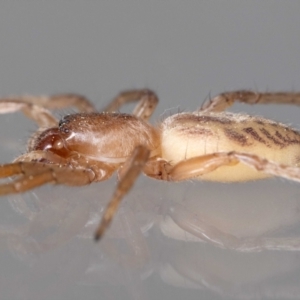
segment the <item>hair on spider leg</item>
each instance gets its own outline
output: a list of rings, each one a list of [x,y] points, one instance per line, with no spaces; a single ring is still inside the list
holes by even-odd
[[[178,113],[183,112],[183,111],[180,106],[181,105],[177,105],[177,106],[166,109],[165,109],[163,113],[159,115],[159,121],[160,123],[164,121],[167,118],[173,115],[174,114],[173,111],[176,110],[177,112]]]
[[[24,152],[24,151],[26,152],[28,147],[28,143],[31,139],[37,132],[37,130],[30,129],[32,130],[27,130],[28,133],[23,137],[18,139],[17,147],[14,147],[14,155],[20,156],[25,153]],[[24,146],[25,142],[27,142],[26,147],[25,151],[24,149]]]
[[[62,110],[64,111],[59,111],[55,112],[55,114],[58,118],[58,120],[60,120],[66,116],[68,115],[72,115],[78,113],[78,110],[74,109],[76,108],[71,107],[69,108]]]
[[[205,95],[204,99],[200,105],[198,110],[197,110],[198,112],[202,110],[201,109],[205,106],[206,103],[210,103],[212,99],[211,94],[211,89],[206,96]]]

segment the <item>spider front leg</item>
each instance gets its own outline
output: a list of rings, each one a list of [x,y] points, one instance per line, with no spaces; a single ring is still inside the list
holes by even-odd
[[[131,156],[126,162],[120,175],[120,179],[117,186],[115,191],[104,213],[100,223],[95,233],[95,240],[98,241],[103,235],[105,231],[110,224],[123,197],[127,194],[142,171],[144,166],[147,161],[149,157],[150,151],[143,146],[136,147]]]
[[[45,170],[46,162],[50,162],[55,165],[59,166],[63,166],[68,164],[67,160],[53,153],[39,150],[35,150],[37,151],[32,151],[24,154],[16,158],[13,162],[8,164],[0,165],[0,178],[4,178],[12,176],[25,175],[30,175],[40,171]],[[40,163],[42,161],[45,163]]]
[[[144,120],[148,120],[153,113],[158,103],[158,98],[156,94],[152,91],[148,89],[140,89],[136,90],[130,90],[121,92],[118,96],[113,99],[102,111],[108,112],[112,112],[116,111],[125,104],[133,102],[139,102],[135,108],[132,114]]]
[[[0,177],[2,178],[17,175],[22,175],[19,178],[9,183],[0,185],[0,195],[4,195],[24,192],[43,185],[49,183],[61,184],[75,186],[87,185],[95,180],[95,174],[92,169],[87,169],[73,168],[66,166],[45,164],[34,162],[18,162],[0,166]]]
[[[19,176],[19,179],[7,184],[0,185],[0,195],[23,192],[47,183],[62,184],[72,186],[80,186],[89,184],[93,182],[106,180],[112,176],[118,165],[104,163],[100,161],[88,159],[88,161],[84,156],[73,155],[73,160],[63,158],[53,153],[37,150],[25,154],[18,157],[13,163],[0,165],[0,178],[4,178],[14,176]]]
[[[300,105],[300,93],[285,92],[265,93],[254,92],[247,90],[238,90],[240,91],[226,92],[221,94],[205,102],[199,110],[205,112],[219,112],[225,110],[236,102],[240,102],[248,104],[289,104]]]

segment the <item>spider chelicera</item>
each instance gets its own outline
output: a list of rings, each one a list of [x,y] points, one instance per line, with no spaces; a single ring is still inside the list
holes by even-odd
[[[205,102],[200,109],[190,113],[185,112],[175,114],[166,118],[155,127],[147,123],[158,103],[158,96],[152,91],[147,89],[123,91],[101,112],[97,112],[93,105],[84,97],[73,94],[65,94],[50,96],[31,96],[0,98],[0,113],[7,113],[21,111],[38,124],[39,130],[29,139],[27,152],[15,159],[13,163],[0,165],[0,178],[18,176],[11,182],[0,185],[0,195],[23,192],[47,183],[63,184],[74,186],[86,185],[93,182],[106,180],[117,170],[119,181],[95,234],[95,239],[99,240],[112,220],[120,202],[133,185],[140,173],[159,180],[176,181],[191,179],[231,182],[261,179],[270,176],[280,176],[291,180],[300,181],[300,133],[286,125],[259,117],[242,114],[223,112],[236,101],[252,104],[261,103],[300,104],[300,93],[259,93],[243,90],[223,93]],[[67,115],[58,122],[49,110],[63,108],[75,105],[79,113]],[[132,115],[116,112],[123,104],[138,101]]]

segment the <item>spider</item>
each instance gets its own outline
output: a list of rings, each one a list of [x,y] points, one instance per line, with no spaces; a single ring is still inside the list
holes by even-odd
[[[14,181],[0,185],[0,195],[24,192],[47,183],[63,184],[73,186],[87,185],[93,182],[107,180],[116,170],[118,174],[118,184],[95,233],[95,240],[99,240],[111,222],[121,200],[129,191],[137,178],[142,173],[157,180],[176,181],[193,179],[226,182],[233,182],[260,179],[272,176],[280,176],[291,180],[300,181],[300,132],[280,123],[254,116],[224,112],[236,101],[252,104],[261,103],[300,104],[300,93],[260,93],[244,90],[223,93],[205,102],[200,109],[190,113],[186,112],[178,113],[165,118],[158,126],[152,126],[148,122],[158,103],[158,96],[152,91],[147,89],[123,91],[101,112],[97,112],[93,105],[83,96],[72,94],[62,94],[51,96],[25,96],[4,98],[0,100],[0,113],[22,112],[37,123],[39,128],[28,141],[27,153],[20,156],[11,163],[0,166],[0,178],[18,176]],[[58,122],[48,109],[60,109],[74,105],[80,113],[66,115]],[[131,102],[138,102],[131,115],[118,112],[120,106]]]

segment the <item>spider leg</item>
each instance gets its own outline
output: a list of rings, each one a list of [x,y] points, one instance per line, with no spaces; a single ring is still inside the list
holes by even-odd
[[[184,207],[178,207],[183,205],[178,205],[174,207],[167,213],[174,223],[180,228],[196,237],[213,244],[218,247],[236,250],[239,251],[249,251],[274,250],[284,250],[293,251],[300,250],[300,238],[294,237],[238,237],[232,234],[224,232],[216,227],[206,223],[201,217],[201,213],[189,211]]]
[[[23,162],[19,162],[17,163],[13,163],[2,165],[0,167],[0,178],[10,177],[11,176],[23,174],[24,171],[23,170],[24,163]]]
[[[53,175],[51,170],[46,170],[48,171],[43,171],[39,173],[35,173],[31,175],[26,175],[17,180],[16,180],[11,183],[4,184],[0,186],[0,195],[5,195],[9,194],[25,192],[26,191],[48,183],[54,183],[55,179]]]
[[[153,178],[162,180],[171,181],[178,181],[192,179],[204,174],[209,173],[213,171],[222,166],[229,165],[234,165],[238,163],[238,159],[234,157],[228,153],[214,153],[211,154],[195,157],[182,161],[172,166],[167,160],[161,159],[152,158],[148,161],[143,170],[146,175]]]
[[[138,102],[138,103],[134,110],[132,114],[144,120],[148,120],[153,113],[158,103],[158,99],[157,95],[153,91],[146,89],[141,89],[139,90],[131,90],[123,91],[110,102],[103,110],[103,111],[107,112],[111,112],[116,111],[125,104],[133,102]]]
[[[240,91],[226,92],[221,94],[203,103],[203,104],[199,111],[208,112],[212,111],[217,112],[223,111],[225,110],[236,102],[240,102],[248,104],[272,104],[270,103],[279,104],[289,104],[300,105],[300,93],[286,92],[264,93],[254,92],[247,90],[238,90]]]
[[[61,165],[65,165],[67,164],[67,160],[49,151],[38,150],[34,150],[29,152],[28,152],[21,155],[14,160],[13,163],[24,162],[30,162],[29,166],[36,162],[50,162],[53,164]],[[1,171],[2,165],[1,167],[0,165],[0,173]]]
[[[57,121],[53,115],[46,109],[40,106],[33,104],[19,101],[6,99],[2,99],[1,101],[0,99],[0,114],[11,113],[13,113],[18,111],[22,111],[26,116],[36,122],[39,126],[40,127],[45,128],[57,126]]]
[[[13,96],[4,98],[0,98],[0,104],[3,108],[4,114],[6,109],[8,113],[11,108],[13,113],[13,104],[27,104],[27,106],[34,105],[48,109],[52,110],[53,109],[61,109],[74,106],[81,112],[92,112],[96,111],[93,105],[88,99],[83,96],[75,94],[57,94],[50,96],[32,96],[28,95],[22,96]]]
[[[241,162],[254,168],[259,171],[263,172],[272,176],[275,176],[284,178],[295,181],[300,182],[300,168],[298,167],[290,166],[276,163],[276,162],[269,161],[260,157],[256,155],[249,154],[245,153],[233,152],[229,155],[233,156]]]
[[[168,180],[173,181],[179,181],[183,180],[192,179],[202,175],[213,171],[222,166],[229,165],[234,165],[238,163],[238,159],[228,153],[212,153],[214,154],[209,154],[197,157],[194,157],[180,162],[175,165],[169,172],[168,176]]]
[[[4,178],[13,176],[24,175],[28,175],[26,176],[32,175],[45,170],[45,166],[49,167],[50,166],[42,163],[34,162],[30,162],[18,161],[13,163],[2,165],[0,167],[0,178]]]
[[[0,165],[0,178],[3,178],[18,175],[30,175],[35,173],[39,171],[45,170],[45,166],[50,166],[44,163],[41,163],[41,161],[46,162],[48,161],[59,166],[67,165],[67,161],[54,153],[37,150],[38,151],[33,151],[22,155],[15,159],[12,163]]]
[[[136,147],[128,161],[124,165],[120,180],[112,197],[105,211],[101,221],[95,233],[95,240],[99,240],[103,235],[105,231],[111,222],[114,215],[122,199],[129,191],[132,187],[135,181],[142,171],[144,166],[148,159],[150,151],[146,148],[142,146]]]
[[[51,96],[43,97],[30,97],[31,101],[34,101],[34,103],[42,106],[49,109],[61,109],[70,107],[74,106],[80,112],[87,112],[85,113],[95,112],[96,110],[93,104],[85,97],[81,95],[69,93],[65,93],[67,94],[56,94]]]
[[[90,169],[74,169],[69,167],[53,165],[49,165],[40,163],[19,162],[5,165],[0,168],[0,177],[6,177],[14,175],[18,175],[25,174],[13,182],[0,185],[0,195],[4,195],[8,194],[19,193],[38,187],[47,183],[65,184],[66,185],[77,186],[90,184],[94,180],[95,176],[94,172]]]
[[[234,152],[226,152],[222,153],[215,153],[192,158],[180,162],[173,167],[168,173],[167,178],[162,178],[165,180],[176,181],[192,179],[211,172],[222,166],[230,165],[234,165],[240,162],[271,176],[276,176],[300,182],[300,168],[279,164],[275,162],[269,161],[256,155],[246,153]]]

